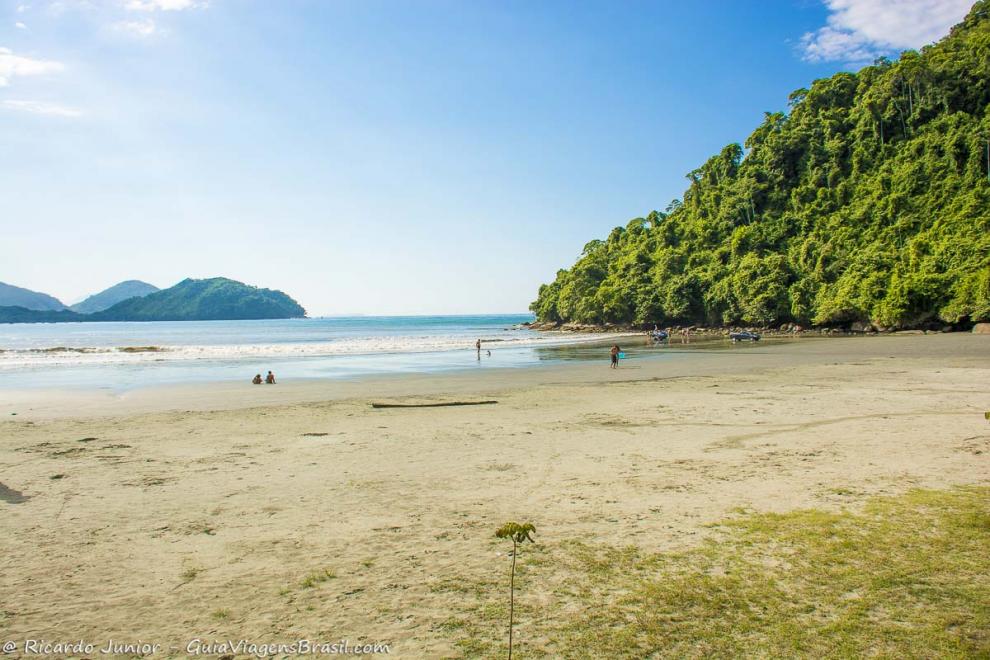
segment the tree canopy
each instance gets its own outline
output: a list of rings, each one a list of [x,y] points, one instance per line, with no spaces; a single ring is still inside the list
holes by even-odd
[[[606,239],[589,242],[574,265],[543,286],[531,307],[539,320],[590,323],[677,323],[773,325],[789,322],[838,326],[861,320],[885,327],[913,327],[933,322],[963,324],[990,318],[990,0],[979,0],[965,19],[937,44],[902,54],[896,62],[882,59],[856,73],[842,72],[790,94],[788,112],[769,112],[743,145],[730,144],[686,176],[691,181],[681,200],[612,230]]]

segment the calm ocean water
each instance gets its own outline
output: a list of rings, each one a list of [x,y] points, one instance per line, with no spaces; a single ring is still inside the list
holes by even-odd
[[[521,367],[562,360],[602,358],[597,345],[608,338],[599,336],[540,333],[518,326],[533,319],[531,315],[483,315],[475,316],[353,317],[253,321],[28,324],[0,325],[0,388],[45,387],[105,387],[124,390],[148,385],[250,379],[254,374],[272,369],[282,382],[301,379],[357,377],[367,375],[501,367]],[[484,342],[480,360],[473,346],[479,337]]]

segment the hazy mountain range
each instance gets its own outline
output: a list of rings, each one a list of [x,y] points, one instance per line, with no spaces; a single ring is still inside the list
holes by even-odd
[[[127,280],[88,297],[80,303],[70,306],[73,311],[86,314],[105,310],[125,300],[136,297],[142,297],[160,290],[158,287],[139,280]]]
[[[0,283],[0,323],[112,321],[161,321],[261,319],[294,318],[305,316],[305,310],[294,300],[283,292],[251,286],[225,278],[219,277],[199,280],[187,279],[167,289],[160,290],[152,285],[136,280],[122,282],[71,307],[46,294]]]
[[[0,306],[17,306],[32,310],[47,311],[59,311],[67,308],[63,303],[53,296],[0,282]]]
[[[88,297],[75,305],[67,305],[52,295],[0,282],[0,306],[21,307],[28,310],[43,311],[57,311],[70,310],[80,313],[92,313],[102,311],[128,298],[143,296],[158,291],[156,286],[137,280],[127,280]]]

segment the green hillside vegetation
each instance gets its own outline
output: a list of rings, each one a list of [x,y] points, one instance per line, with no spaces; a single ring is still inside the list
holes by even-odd
[[[306,312],[298,303],[282,292],[250,286],[225,278],[212,278],[200,280],[187,279],[170,288],[141,297],[125,300],[103,311],[90,315],[92,320],[111,321],[223,320],[265,319],[302,317]]]
[[[889,328],[917,327],[932,323],[965,324],[990,319],[990,1],[979,0],[965,20],[937,45],[903,53],[897,62],[882,60],[855,73],[839,73],[789,95],[789,112],[770,112],[742,146],[732,143],[691,173],[684,199],[613,230],[606,239],[589,242],[574,266],[543,286],[531,307],[539,320],[590,323],[666,323],[769,326],[789,322],[835,326],[861,321]]]
[[[0,322],[12,323],[31,322],[94,321],[169,321],[270,319],[305,317],[305,310],[292,298],[280,291],[255,287],[224,278],[213,278],[200,280],[187,279],[170,288],[120,302],[105,310],[91,314],[80,314],[72,312],[39,312],[17,307],[0,307]]]
[[[22,306],[0,306],[0,323],[42,323],[75,322],[86,320],[87,317],[67,309],[59,310],[41,310],[29,309]]]

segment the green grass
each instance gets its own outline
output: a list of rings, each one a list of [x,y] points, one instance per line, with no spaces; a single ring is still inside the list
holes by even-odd
[[[946,491],[913,491],[900,497],[871,499],[861,513],[829,513],[810,509],[786,514],[746,514],[717,526],[714,538],[692,550],[674,554],[650,554],[639,549],[598,546],[577,541],[535,545],[533,551],[521,553],[517,574],[517,648],[518,657],[861,657],[990,657],[990,488],[969,488]],[[461,607],[441,628],[468,655],[494,656],[505,652],[508,596],[506,580],[460,585]]]
[[[179,575],[185,583],[189,582],[195,579],[198,575],[203,569],[196,567],[188,567]]]
[[[319,584],[335,578],[337,577],[336,572],[332,569],[327,568],[320,572],[315,572],[308,575],[302,580],[301,585],[304,588],[312,588]]]

